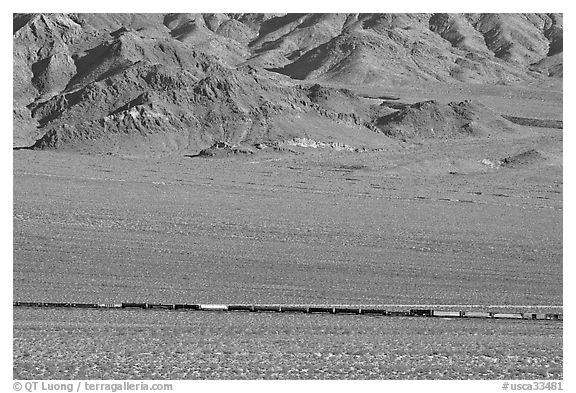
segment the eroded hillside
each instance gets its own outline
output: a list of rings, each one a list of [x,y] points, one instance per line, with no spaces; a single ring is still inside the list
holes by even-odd
[[[507,132],[514,127],[506,120],[476,104],[453,102],[452,106],[433,109],[450,123],[445,130],[429,133],[429,112],[413,109],[408,115],[386,97],[362,97],[347,89],[328,87],[336,85],[384,87],[431,81],[452,84],[510,84],[535,82],[562,77],[562,15],[548,14],[230,14],[15,14],[13,44],[14,147],[78,148],[111,153],[127,150],[146,152],[196,152],[219,142],[245,147],[247,153],[256,145],[293,141],[297,138],[374,150],[405,137],[471,136]],[[413,126],[422,123],[428,128],[415,130]]]

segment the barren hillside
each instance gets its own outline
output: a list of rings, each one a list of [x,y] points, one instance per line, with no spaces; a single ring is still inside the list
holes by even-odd
[[[345,144],[358,149],[377,149],[404,137],[438,137],[438,133],[402,130],[393,122],[405,115],[383,97],[358,97],[352,90],[329,87],[334,85],[388,87],[434,82],[456,85],[482,84],[505,85],[536,83],[562,77],[562,15],[552,14],[132,14],[15,14],[13,34],[14,147],[64,148],[113,153],[121,151],[158,152],[197,152],[219,142],[243,147],[243,152],[253,152],[255,146],[279,146],[300,137],[319,142]],[[447,108],[437,109],[449,118],[450,130],[440,131],[441,137],[487,135],[514,128],[508,121],[474,103],[454,102],[450,108],[467,107],[465,116]],[[427,123],[430,112],[412,110],[409,115],[411,124]],[[476,132],[467,130],[472,118]]]

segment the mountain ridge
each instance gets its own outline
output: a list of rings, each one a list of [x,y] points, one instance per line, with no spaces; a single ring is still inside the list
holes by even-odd
[[[375,146],[390,143],[390,136],[381,132],[377,123],[394,109],[379,102],[365,100],[352,94],[324,87],[325,99],[320,99],[318,84],[390,86],[430,81],[452,84],[514,84],[562,78],[562,44],[563,22],[560,14],[14,14],[13,91],[14,146],[33,146],[37,148],[56,148],[81,146],[122,145],[122,140],[141,139],[136,145],[165,152],[197,151],[220,141],[235,144],[251,144],[296,138],[308,138]],[[161,142],[164,134],[168,143]]]

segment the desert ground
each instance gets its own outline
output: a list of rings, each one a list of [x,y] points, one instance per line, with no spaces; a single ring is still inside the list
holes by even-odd
[[[499,305],[517,305],[519,311],[561,311],[562,295],[562,130],[522,126],[522,134],[501,140],[400,142],[387,151],[367,152],[334,151],[328,148],[295,148],[294,152],[267,152],[223,158],[117,156],[29,150],[14,150],[14,300],[27,301],[250,303],[402,304],[474,305],[494,309]],[[86,318],[113,318],[113,322],[75,327],[64,311],[25,310],[15,310],[15,378],[73,377],[102,378],[152,377],[171,378],[422,378],[561,378],[562,361],[562,324],[557,322],[428,321],[372,319],[334,319],[324,316],[275,316],[206,316],[84,311]],[[130,361],[131,357],[108,360],[124,368],[90,369],[90,359],[69,363],[58,360],[55,350],[78,352],[77,344],[61,337],[66,332],[77,334],[95,329],[109,336],[121,332],[144,340],[156,331],[167,342],[143,352],[162,356],[164,370]],[[259,325],[268,335],[288,323],[279,340],[256,347],[269,367],[255,365],[238,370],[238,358],[259,336],[244,341],[236,329],[254,329]],[[184,355],[169,351],[174,345],[193,346],[205,354],[222,345],[238,348],[213,359],[212,355],[187,372],[167,366]],[[233,332],[221,331],[222,341],[176,344],[177,339],[198,323],[207,327],[214,318]],[[447,351],[462,357],[461,364],[447,369],[438,341],[451,343]],[[425,345],[409,355],[405,345],[433,338],[413,329],[424,329],[434,336],[435,345]],[[485,159],[495,161],[507,157],[517,157],[499,168],[481,163]],[[31,342],[46,349],[31,357],[24,354]],[[342,346],[362,353],[359,358],[341,353]],[[284,360],[279,354],[296,345],[294,356]],[[102,338],[97,350],[106,352],[110,341]],[[395,351],[378,352],[391,339]],[[380,340],[391,329],[401,335]],[[163,324],[165,318],[176,318],[176,326]],[[327,337],[317,333],[320,327],[331,332]],[[340,336],[342,322],[350,334]],[[506,333],[485,336],[484,330]],[[472,365],[465,356],[479,356]],[[133,342],[125,350],[138,352]],[[489,355],[494,348],[500,348],[500,355]],[[328,354],[341,356],[335,364]],[[465,333],[478,328],[479,336]],[[409,363],[396,362],[408,355]],[[534,351],[533,360],[525,351]]]
[[[499,379],[559,379],[563,378],[562,337],[562,324],[554,321],[523,321],[377,317],[347,315],[293,314],[234,312],[227,313],[207,312],[34,309],[14,309],[14,379],[176,379],[480,379],[484,380]]]
[[[414,143],[400,141],[383,151],[353,152],[322,148],[295,148],[294,152],[267,152],[223,158],[209,158],[189,156],[151,157],[83,154],[68,152],[14,150],[14,298],[22,301],[290,302],[294,303],[319,302],[374,304],[475,304],[562,305],[562,130],[537,127],[521,127],[521,134],[494,139],[430,140]],[[495,162],[511,156],[509,162],[496,167],[482,162]]]

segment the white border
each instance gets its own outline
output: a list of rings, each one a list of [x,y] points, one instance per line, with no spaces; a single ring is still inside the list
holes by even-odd
[[[182,1],[157,2],[143,1],[120,1],[102,0],[95,2],[61,1],[35,1],[2,3],[1,21],[5,31],[12,27],[11,14],[17,12],[182,12],[190,11],[199,12],[498,12],[564,12],[565,29],[564,34],[567,43],[573,42],[572,27],[573,15],[567,1],[544,2],[540,1],[507,2],[500,0],[485,0],[477,2],[453,1],[414,1],[408,2],[366,1],[340,2],[336,3],[295,0],[288,2],[256,1],[212,1],[208,2]],[[360,388],[365,391],[429,389],[460,393],[464,390],[471,392],[501,391],[502,381],[297,381],[276,382],[266,381],[228,382],[223,381],[172,381],[175,387],[174,391],[208,391],[230,389],[254,392],[268,392],[272,389],[282,392],[293,392],[297,390],[314,391],[319,390],[344,391]],[[1,311],[9,317],[10,323],[4,323],[2,329],[3,344],[1,378],[6,391],[12,391],[12,249],[13,245],[12,222],[12,153],[8,151],[12,143],[11,89],[6,88],[2,96],[5,127],[0,135],[1,144],[7,151],[2,156],[1,179],[3,186],[1,217],[2,223],[3,276]],[[574,278],[573,220],[574,216],[574,162],[573,155],[574,144],[573,123],[570,109],[573,102],[573,58],[570,44],[564,54],[565,83],[564,152],[564,172],[565,176],[564,195],[564,262],[564,277]],[[574,340],[571,334],[564,334],[564,390],[569,391],[573,377],[569,370],[573,369]],[[564,331],[569,331],[573,324],[571,316],[573,309],[571,280],[565,280],[564,291]],[[12,49],[11,34],[6,31],[2,35],[2,53],[10,53]],[[6,80],[11,80],[11,56],[6,55],[1,62]]]

